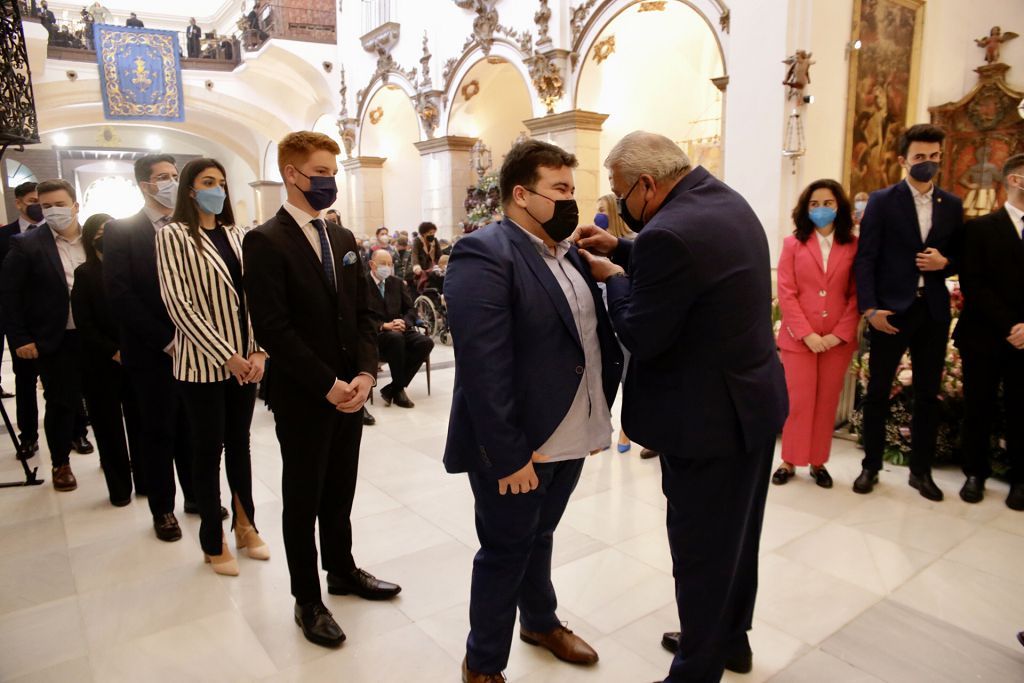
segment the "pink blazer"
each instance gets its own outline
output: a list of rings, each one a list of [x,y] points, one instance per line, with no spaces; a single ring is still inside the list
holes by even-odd
[[[853,269],[853,264],[857,249],[857,238],[847,245],[834,242],[830,252],[827,274],[824,270],[820,247],[816,236],[812,235],[804,244],[791,235],[785,238],[777,272],[778,294],[782,316],[782,322],[778,340],[779,349],[811,352],[801,340],[813,332],[820,335],[833,334],[847,343],[855,341],[859,318]]]

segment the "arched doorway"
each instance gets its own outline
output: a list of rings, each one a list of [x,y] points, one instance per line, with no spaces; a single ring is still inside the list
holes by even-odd
[[[393,232],[399,230],[414,231],[422,219],[421,204],[421,167],[420,156],[414,144],[421,139],[417,115],[407,93],[392,83],[378,89],[366,104],[360,125],[359,156],[364,157],[378,157],[386,159],[381,170],[381,192],[383,203],[383,225]],[[380,224],[349,226],[358,235],[372,235]]]
[[[504,156],[521,134],[527,131],[523,122],[533,117],[533,105],[530,92],[519,71],[502,57],[493,55],[479,61],[468,70],[453,93],[452,103],[449,110],[448,133],[452,135],[479,138],[491,151],[493,164],[489,172],[496,173]]]
[[[662,2],[663,8],[651,11],[638,2],[623,9],[602,27],[584,57],[576,87],[576,108],[610,115],[603,125],[599,156],[603,160],[617,141],[633,130],[642,129],[667,135],[688,152],[693,162],[701,164],[720,177],[722,173],[721,137],[723,108],[722,93],[711,80],[725,74],[721,50],[715,34],[703,16],[684,1]],[[607,192],[606,178],[601,185]]]

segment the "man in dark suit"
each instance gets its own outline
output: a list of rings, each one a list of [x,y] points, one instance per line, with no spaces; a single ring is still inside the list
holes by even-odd
[[[156,232],[169,222],[176,199],[178,173],[172,155],[152,154],[135,160],[134,174],[145,199],[144,208],[136,216],[108,223],[104,233],[104,278],[109,303],[119,327],[122,359],[128,380],[137,399],[140,421],[145,488],[157,538],[169,542],[181,539],[181,530],[174,513],[176,491],[174,477],[175,466],[185,502],[185,512],[199,513],[194,501],[191,469],[192,451],[188,425],[179,393],[175,388],[172,365],[174,329],[160,294],[155,248]]]
[[[623,220],[639,235],[634,242],[615,238],[594,225],[581,228],[581,243],[596,278],[606,283],[609,309],[615,331],[631,355],[624,391],[623,426],[632,438],[659,452],[668,507],[667,523],[682,636],[667,681],[718,681],[724,668],[747,673],[753,664],[746,632],[750,629],[756,594],[758,548],[774,446],[789,410],[786,389],[770,321],[771,269],[767,237],[756,215],[741,196],[700,167],[692,167],[686,154],[665,136],[637,131],[620,140],[605,161]],[[613,261],[591,255],[611,254]]]
[[[70,291],[73,286],[75,269],[86,260],[78,218],[78,207],[74,188],[64,180],[49,180],[39,184],[36,189],[47,227],[12,237],[0,278],[0,290],[8,336],[17,356],[23,360],[35,360],[44,385],[45,414],[44,427],[51,459],[53,487],[59,491],[73,491],[78,486],[68,461],[75,430],[75,416],[81,405],[79,340],[70,308]]]
[[[938,188],[932,182],[941,162],[944,131],[926,123],[910,127],[901,137],[899,162],[908,172],[907,179],[871,194],[861,224],[858,251],[854,265],[859,307],[870,325],[869,383],[863,403],[863,439],[865,454],[861,471],[852,488],[863,495],[872,491],[882,466],[892,383],[901,359],[909,347],[913,368],[914,402],[909,484],[924,497],[939,502],[944,496],[932,478],[931,469],[939,423],[939,388],[945,361],[951,316],[949,294],[944,279],[956,271],[962,224],[962,202],[957,197]]]
[[[36,360],[19,357],[12,348],[12,366],[15,376],[17,422],[22,453],[29,456],[38,451],[38,423],[37,386],[39,373]],[[33,182],[25,182],[15,188],[16,207],[20,213],[18,219],[0,229],[0,266],[9,251],[11,238],[46,224],[36,190],[37,184]],[[88,438],[87,420],[84,409],[80,404],[76,412],[72,449],[81,454],[93,453],[94,448]],[[12,395],[0,389],[0,397],[9,399]],[[0,333],[0,356],[2,356],[4,336]]]
[[[1007,197],[1003,208],[966,223],[960,283],[964,296],[964,307],[954,333],[954,340],[961,353],[966,413],[963,437],[966,479],[959,496],[968,503],[979,503],[984,497],[985,481],[990,474],[991,432],[999,386],[1002,381],[1006,420],[1006,445],[1011,464],[1009,476],[1011,487],[1005,504],[1013,510],[1024,510],[1024,425],[1020,418],[1024,413],[1024,221],[1024,154],[1017,154],[1007,159],[1002,170]]]
[[[399,407],[413,408],[414,404],[408,397],[405,390],[429,355],[434,345],[432,339],[415,329],[416,313],[412,299],[404,282],[394,275],[392,255],[384,249],[379,249],[371,258],[368,284],[370,307],[379,320],[378,347],[381,359],[388,363],[391,374],[391,382],[380,389],[380,395],[388,406],[393,402]]]
[[[480,547],[474,560],[470,605],[470,631],[462,672],[463,683],[500,681],[510,653],[518,606],[521,640],[547,649],[564,662],[587,665],[597,663],[598,653],[559,621],[551,571],[553,535],[588,456],[611,445],[610,410],[622,372],[622,356],[597,287],[569,239],[578,222],[573,173],[577,157],[549,143],[530,139],[511,148],[499,173],[505,220],[461,239],[448,266],[446,288],[449,320],[455,342],[456,376],[444,463],[448,472],[467,472],[475,500],[476,526]]]
[[[12,350],[12,366],[15,376],[17,422],[20,433],[19,438],[24,453],[31,454],[38,451],[38,414],[36,388],[38,376],[34,361],[19,358]],[[14,190],[18,218],[9,224],[0,228],[0,267],[9,251],[11,238],[35,228],[44,223],[42,208],[39,204],[36,189],[37,183],[29,181],[19,184]],[[0,328],[0,358],[3,354],[4,336]],[[0,397],[8,398],[12,395],[0,389]]]
[[[336,200],[339,145],[321,133],[299,132],[286,136],[278,145],[279,168],[286,187],[287,201],[272,219],[246,234],[243,244],[245,286],[255,338],[269,353],[266,396],[274,415],[282,457],[283,534],[295,606],[294,619],[310,642],[331,647],[338,646],[346,637],[321,599],[314,528],[319,524],[322,564],[327,573],[328,593],[339,595],[352,593],[372,600],[392,598],[401,587],[379,580],[357,567],[352,554],[351,508],[355,491],[362,428],[361,411],[375,380],[377,368],[376,322],[368,306],[366,275],[351,232],[319,217]]]
[[[196,59],[200,57],[202,30],[198,25],[195,18],[191,18],[186,30],[187,48],[188,59]]]
[[[144,28],[144,23],[137,17],[136,13],[132,12],[126,22],[126,27]]]

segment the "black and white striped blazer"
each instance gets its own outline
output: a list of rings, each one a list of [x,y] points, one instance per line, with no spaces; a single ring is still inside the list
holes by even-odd
[[[202,383],[224,381],[232,376],[225,363],[235,352],[246,358],[252,353],[263,350],[256,344],[249,317],[246,321],[249,347],[242,349],[243,337],[239,318],[240,300],[229,271],[212,240],[200,229],[204,249],[200,252],[184,223],[169,223],[157,233],[156,246],[161,295],[169,316],[175,325],[174,374],[179,381]],[[231,247],[241,262],[243,230],[235,226],[223,226]]]

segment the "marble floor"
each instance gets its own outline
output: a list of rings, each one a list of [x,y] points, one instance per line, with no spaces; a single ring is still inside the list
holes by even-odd
[[[365,430],[354,518],[356,560],[371,573],[403,584],[402,596],[387,604],[324,596],[349,638],[337,652],[306,643],[293,621],[280,528],[279,456],[271,414],[258,407],[252,431],[257,521],[274,554],[266,564],[240,557],[241,577],[218,577],[202,564],[195,519],[178,511],[185,538],[174,545],[156,541],[144,499],[119,510],[108,505],[96,456],[71,456],[79,490],[59,495],[49,486],[0,490],[0,681],[218,681],[351,681],[356,682],[457,681],[466,636],[469,577],[476,544],[470,490],[464,477],[445,474],[441,463],[452,386],[451,348],[435,349],[432,396],[421,374],[409,391],[416,409],[372,407],[379,424]],[[935,473],[948,499],[932,504],[907,487],[905,469],[889,468],[873,496],[857,496],[848,488],[859,469],[859,451],[849,442],[836,440],[831,468],[838,487],[820,490],[804,475],[770,492],[762,545],[759,598],[752,635],[755,669],[750,675],[726,674],[728,682],[914,683],[1024,680],[1024,651],[1014,637],[1024,626],[1024,515],[1005,508],[1006,485],[991,481],[985,502],[969,507],[955,496],[962,477],[952,469]],[[671,657],[658,646],[661,632],[677,628],[658,462],[640,460],[637,447],[623,456],[609,451],[590,459],[556,537],[554,581],[560,597],[560,617],[598,649],[602,661],[591,669],[576,669],[516,640],[507,673],[511,682],[648,682],[665,676]],[[17,478],[19,471],[11,446],[0,439],[0,481]],[[45,452],[32,461],[50,476]]]

